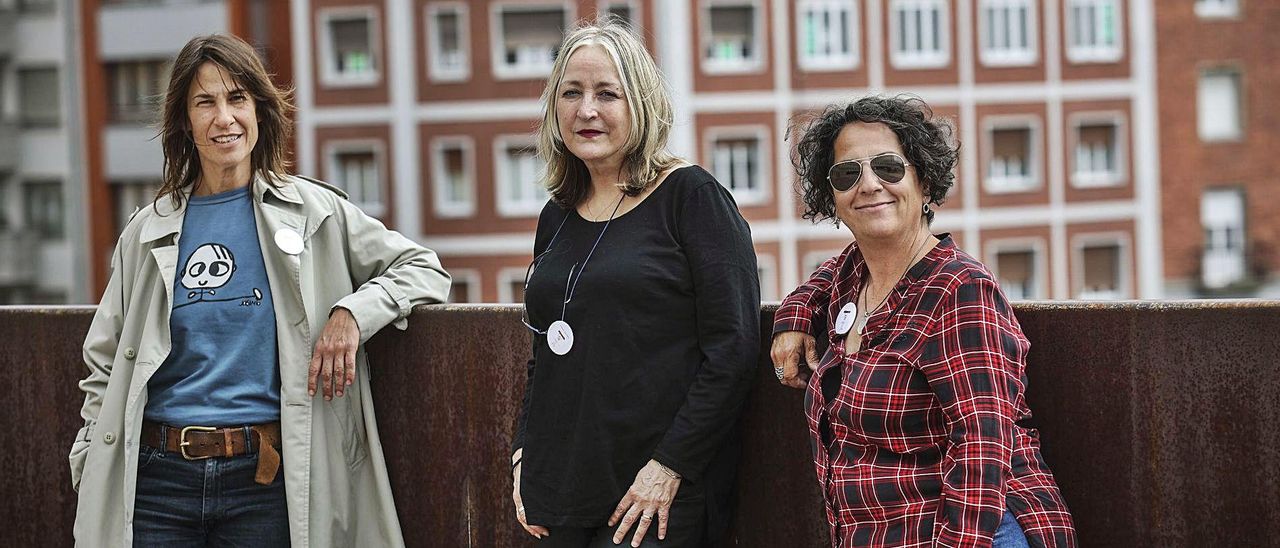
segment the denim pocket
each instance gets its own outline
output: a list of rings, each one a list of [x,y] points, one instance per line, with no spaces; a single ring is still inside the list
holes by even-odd
[[[139,472],[151,464],[157,459],[164,458],[163,451],[146,445],[141,445],[139,449],[138,470]]]

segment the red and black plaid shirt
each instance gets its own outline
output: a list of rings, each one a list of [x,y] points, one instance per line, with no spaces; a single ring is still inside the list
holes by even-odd
[[[1006,508],[1013,512],[1033,547],[1073,547],[1076,543],[1071,516],[1040,453],[1037,433],[1016,423],[1031,415],[1024,399],[1024,367],[1029,344],[993,275],[979,262],[957,248],[948,235],[904,276],[866,323],[860,351],[845,356],[833,327],[825,329],[832,344],[810,381],[805,401],[817,476],[824,494],[833,547],[929,546],[985,547],[989,545]],[[816,332],[848,302],[855,302],[868,269],[855,243],[823,265],[782,303],[775,317],[774,331]]]

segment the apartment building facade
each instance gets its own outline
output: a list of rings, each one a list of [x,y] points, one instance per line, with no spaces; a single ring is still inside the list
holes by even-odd
[[[539,167],[531,149],[540,111],[537,100],[564,28],[607,11],[629,19],[641,31],[671,84],[677,114],[671,147],[714,173],[732,192],[753,229],[766,301],[779,298],[851,240],[847,230],[800,219],[786,134],[797,117],[871,92],[916,94],[954,122],[962,145],[957,186],[935,221],[935,230],[951,232],[960,245],[992,266],[1015,298],[1145,298],[1161,296],[1163,271],[1152,0],[696,0],[539,0],[407,1],[302,0],[293,4],[300,109],[299,167],[343,186],[374,215],[440,252],[447,267],[457,274],[456,301],[519,302],[537,214],[547,198],[534,184]]]
[[[1274,198],[1275,180],[1280,164],[1275,152],[1280,146],[1280,125],[1275,106],[1280,97],[1270,84],[1280,77],[1280,70],[1269,53],[1279,47],[1280,4],[1258,0],[1198,0],[1170,3],[1157,11],[1157,29],[1163,39],[1158,42],[1161,162],[1164,183],[1162,202],[1166,230],[1164,242],[1166,293],[1171,296],[1249,296],[1280,297],[1280,204]]]
[[[82,194],[73,191],[81,173],[81,151],[76,136],[79,130],[78,77],[75,56],[78,46],[77,37],[68,30],[75,26],[76,14],[56,0],[0,0],[0,302],[60,303],[87,294],[87,276],[83,275],[85,264],[81,259],[86,240],[74,217],[66,213],[82,205]]]

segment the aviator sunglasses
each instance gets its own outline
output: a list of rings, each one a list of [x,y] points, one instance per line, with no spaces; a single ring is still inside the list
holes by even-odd
[[[863,173],[863,167],[864,161],[879,179],[885,184],[895,184],[901,181],[905,176],[906,168],[912,166],[897,154],[890,152],[880,154],[870,157],[843,161],[835,164],[829,170],[827,179],[831,186],[837,191],[843,192],[852,189],[860,180]]]

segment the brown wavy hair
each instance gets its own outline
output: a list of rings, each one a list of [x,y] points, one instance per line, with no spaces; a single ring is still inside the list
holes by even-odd
[[[251,154],[251,172],[271,185],[281,184],[280,174],[286,174],[290,163],[288,146],[293,132],[292,115],[295,108],[290,102],[292,90],[276,88],[253,47],[238,37],[218,34],[195,37],[185,45],[174,60],[163,102],[161,123],[158,136],[161,140],[164,158],[162,186],[157,193],[155,203],[167,195],[179,209],[188,193],[192,190],[201,173],[200,158],[191,133],[187,101],[187,93],[201,66],[208,62],[216,64],[229,74],[237,86],[247,91],[254,101],[259,138]]]

